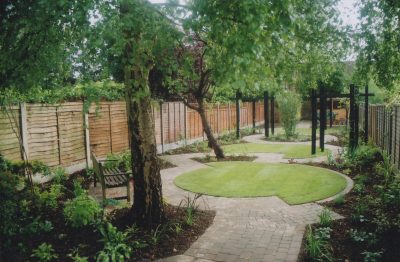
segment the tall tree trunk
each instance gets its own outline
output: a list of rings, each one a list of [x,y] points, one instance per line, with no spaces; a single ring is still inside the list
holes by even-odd
[[[137,223],[147,227],[151,227],[158,224],[164,220],[164,210],[162,200],[162,186],[160,173],[160,169],[157,156],[157,152],[154,129],[154,124],[152,112],[150,90],[148,84],[149,69],[144,69],[140,70],[135,68],[135,66],[125,66],[125,82],[128,122],[133,176],[134,180],[134,201],[133,210]]]
[[[204,133],[205,133],[208,140],[208,145],[213,149],[217,159],[221,159],[225,157],[222,149],[215,138],[212,131],[207,119],[205,111],[204,102],[202,99],[197,99],[198,104],[198,108],[196,110],[199,114],[201,119]]]

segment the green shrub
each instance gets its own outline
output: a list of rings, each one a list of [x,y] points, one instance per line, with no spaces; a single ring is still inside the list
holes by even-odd
[[[350,165],[356,166],[360,168],[362,170],[367,170],[372,168],[376,165],[375,164],[383,161],[383,156],[381,150],[375,146],[371,145],[361,145],[356,148],[357,149],[351,150],[346,150],[345,157],[345,161]]]
[[[184,205],[185,213],[185,221],[187,225],[192,226],[194,223],[194,216],[199,207],[198,203],[197,205],[198,198],[199,200],[202,195],[203,194],[195,194],[195,195],[192,199],[189,195],[184,199],[180,202],[179,207],[183,204]]]
[[[132,168],[131,165],[131,155],[130,151],[123,151],[125,152],[112,154],[107,155],[107,160],[112,160],[110,161],[106,161],[105,163],[105,167],[107,168],[116,167],[120,168],[124,170],[129,170]]]
[[[324,208],[318,216],[319,216],[320,222],[319,222],[322,227],[330,227],[332,224],[333,218],[332,220],[331,212],[326,208]]]
[[[102,211],[97,202],[91,197],[86,194],[81,194],[71,200],[68,200],[65,204],[64,213],[67,223],[71,225],[72,227],[77,228],[91,224],[95,222],[99,218]]]
[[[40,245],[35,249],[34,249],[32,254],[31,257],[36,258],[38,261],[45,262],[57,260],[58,256],[55,252],[51,244],[43,243]]]
[[[128,233],[124,232],[118,231],[118,229],[111,224],[107,222],[99,227],[99,232],[101,233],[102,237],[101,241],[104,243],[104,248],[98,254],[96,260],[99,261],[106,261],[117,262],[124,261],[130,257],[131,250],[130,246],[126,244],[128,240]]]
[[[342,206],[345,202],[345,198],[343,194],[341,194],[337,196],[333,201],[335,206]]]
[[[306,236],[306,240],[305,249],[308,256],[312,261],[333,261],[331,250],[328,241],[330,238],[330,234],[331,228],[318,228],[314,230],[309,225]]]
[[[19,232],[19,226],[18,222],[20,217],[19,212],[21,206],[19,202],[18,194],[16,189],[20,181],[18,176],[14,175],[7,171],[0,171],[0,249],[3,250],[8,248],[11,243],[11,238]],[[1,261],[1,255],[0,258]]]
[[[362,252],[363,258],[364,258],[364,262],[377,262],[382,260],[382,257],[383,251],[375,252],[364,251],[366,252]]]
[[[58,167],[53,170],[53,172],[54,176],[53,181],[58,184],[62,184],[66,182],[67,178],[67,176],[64,168],[60,167]]]
[[[45,190],[41,192],[39,192],[38,188],[36,191],[38,197],[38,201],[42,209],[43,208],[47,208],[56,209],[58,206],[58,198],[62,197],[62,192],[63,186],[59,184],[54,184],[50,186],[50,188]]]
[[[75,197],[85,194],[86,192],[83,188],[81,184],[78,180],[74,180],[73,183],[73,190]]]
[[[283,92],[277,96],[277,101],[279,106],[280,118],[286,137],[291,137],[295,135],[296,127],[298,120],[298,114],[301,104],[301,100],[299,95],[293,92]]]
[[[350,238],[355,242],[359,242],[366,243],[370,246],[376,244],[378,240],[376,234],[372,233],[367,233],[367,232],[355,229],[350,229],[349,232]]]

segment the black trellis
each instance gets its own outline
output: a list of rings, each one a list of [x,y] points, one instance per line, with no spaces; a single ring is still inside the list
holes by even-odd
[[[325,139],[325,131],[327,124],[327,117],[326,104],[328,97],[332,102],[332,98],[350,98],[350,111],[349,122],[350,126],[349,137],[349,145],[350,149],[354,149],[358,146],[359,136],[359,110],[358,99],[363,96],[365,99],[365,112],[364,131],[364,141],[368,141],[368,105],[368,100],[369,96],[374,96],[374,94],[368,93],[368,85],[365,86],[365,93],[360,94],[357,87],[353,84],[350,85],[350,94],[341,94],[335,95],[327,94],[324,85],[320,84],[319,89],[319,94],[316,93],[316,90],[312,90],[311,94],[312,110],[312,130],[311,153],[314,154],[316,153],[316,141],[317,119],[317,100],[319,97],[320,121],[320,149],[323,153],[324,149]],[[332,109],[330,109],[330,126],[332,122]],[[331,103],[330,107],[333,105]]]

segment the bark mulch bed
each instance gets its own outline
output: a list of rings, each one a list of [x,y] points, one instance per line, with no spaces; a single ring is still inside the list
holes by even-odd
[[[256,156],[238,155],[233,155],[229,156],[226,156],[222,159],[218,159],[214,156],[198,157],[196,157],[192,158],[192,159],[201,163],[219,162],[230,161],[249,161],[249,162],[253,161],[257,158]]]
[[[15,240],[16,244],[20,242],[24,243],[25,250],[23,253],[17,246],[12,250],[0,250],[1,252],[5,252],[0,258],[4,257],[6,261],[29,261],[32,250],[36,248],[43,243],[51,244],[58,256],[58,261],[72,261],[68,255],[74,250],[79,250],[79,255],[83,257],[89,257],[89,261],[95,261],[95,257],[98,252],[103,249],[104,244],[100,241],[102,237],[100,233],[94,225],[90,225],[79,228],[74,228],[66,224],[63,212],[64,202],[74,197],[72,190],[73,186],[73,179],[80,180],[84,188],[88,188],[91,181],[91,176],[82,171],[74,174],[63,184],[66,188],[64,195],[58,201],[58,207],[54,209],[49,209],[39,213],[39,210],[31,210],[32,217],[40,217],[42,221],[48,220],[52,225],[52,229],[49,233],[41,231],[28,238],[21,236]],[[215,215],[214,211],[195,210],[193,224],[189,226],[186,222],[186,208],[177,206],[165,205],[165,222],[158,227],[159,235],[157,243],[154,243],[151,236],[154,236],[154,231],[138,227],[138,233],[134,235],[135,237],[130,239],[128,244],[133,244],[136,240],[146,244],[145,247],[133,249],[130,261],[146,261],[184,253],[189,248],[192,243],[198,239],[213,222]],[[113,211],[107,217],[106,221],[110,222],[120,230],[124,230],[128,227],[133,225],[136,220],[132,217],[130,208],[121,208]],[[43,187],[49,186],[50,183],[43,185]]]
[[[140,261],[153,260],[166,257],[182,254],[198,239],[213,222],[215,215],[215,211],[205,210],[197,210],[195,213],[195,218],[193,226],[188,226],[185,222],[185,208],[167,205],[165,206],[166,222],[159,228],[165,227],[165,232],[161,234],[160,239],[156,245],[149,245],[143,248],[134,250],[130,261]],[[114,223],[122,230],[131,224],[129,217],[129,209],[124,209],[114,212]],[[145,229],[139,229],[138,236],[149,236],[155,233]],[[181,231],[178,233],[173,229],[176,224],[181,225]]]
[[[374,245],[370,246],[363,242],[355,242],[351,238],[349,233],[350,229],[355,229],[370,232],[374,232],[374,228],[367,224],[362,224],[351,219],[354,210],[359,201],[360,195],[353,191],[353,190],[344,196],[344,203],[340,203],[333,201],[320,204],[343,216],[343,219],[333,221],[331,228],[330,244],[334,261],[364,261],[364,258],[362,254],[364,251],[379,250],[384,250],[383,255],[378,261],[399,261],[400,255],[399,242],[400,244],[400,233],[391,231],[382,236],[380,241]],[[349,169],[345,170],[336,167],[325,163],[308,163],[306,164],[330,169],[338,172],[349,171]],[[298,261],[310,261],[307,257],[305,249],[306,238],[305,240],[306,232],[303,238],[302,246]],[[361,171],[357,170],[351,170],[348,175],[352,179],[356,178],[358,174],[371,174],[375,171],[371,169]],[[382,182],[372,181],[369,186],[366,186],[363,196],[374,196],[373,186]],[[314,229],[319,226],[315,224],[310,226]],[[396,216],[396,214],[392,214],[391,215]]]

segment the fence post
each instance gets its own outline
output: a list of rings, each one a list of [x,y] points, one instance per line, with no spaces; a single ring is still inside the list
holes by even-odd
[[[316,90],[314,89],[312,89],[311,94],[311,101],[312,119],[312,139],[311,148],[311,152],[313,155],[316,154],[316,139],[317,121],[317,103]]]
[[[397,154],[396,154],[397,149],[396,145],[397,141],[397,107],[395,104],[394,109],[394,140],[393,145],[394,149],[393,156],[394,154],[393,159],[394,159],[393,163],[396,164],[396,160]]]
[[[275,115],[274,111],[275,109],[275,104],[274,99],[275,99],[274,95],[271,95],[271,133],[273,137],[274,135],[274,131],[275,117],[274,119]]]
[[[323,153],[324,151],[324,138],[326,126],[326,98],[325,87],[320,83],[319,87],[320,97],[320,148]]]
[[[253,99],[252,104],[252,116],[253,134],[254,134],[256,130],[255,131],[256,127],[256,103],[255,99]]]
[[[219,120],[220,122],[219,107],[219,101],[217,104],[217,135],[219,136],[220,131]]]
[[[238,91],[236,93],[236,136],[239,140],[240,136],[240,106],[239,101],[240,95]]]
[[[330,124],[330,128],[332,128],[333,124],[333,101],[332,97],[330,97],[329,104],[329,108]]]
[[[109,123],[109,131],[110,143],[110,147],[111,153],[113,153],[112,138],[112,125],[111,110],[111,106],[109,103],[108,107]]]
[[[355,147],[358,147],[359,133],[359,102],[358,104],[359,91],[357,86],[355,86],[354,89],[354,108],[355,112],[354,117],[355,122],[354,125],[355,125],[354,136]]]
[[[21,103],[20,106],[20,119],[21,133],[21,137],[23,148],[23,150],[21,150],[22,158],[25,161],[29,161],[29,150],[28,137],[27,120],[27,116],[26,103]],[[25,150],[25,154],[24,152]]]
[[[268,91],[265,91],[264,94],[264,121],[265,137],[269,137],[269,108],[268,101],[269,103]]]
[[[185,143],[186,145],[187,137],[187,113],[186,106],[184,103],[183,107],[184,105],[184,137]]]
[[[91,152],[90,145],[90,139],[89,122],[89,117],[88,113],[84,113],[84,134],[86,154],[86,164],[87,168],[90,168],[92,164],[91,162],[91,158],[90,153]]]
[[[364,112],[364,142],[367,143],[368,141],[369,133],[368,135],[369,121],[369,102],[368,89],[368,85],[369,84],[365,85],[365,100],[364,107],[365,105]]]
[[[389,129],[390,127],[389,136],[389,151],[390,159],[393,160],[392,147],[393,149],[392,145],[393,141],[393,117],[392,110],[390,110],[389,113],[389,122],[390,120]]]
[[[164,134],[163,127],[163,112],[162,107],[163,103],[161,102],[159,103],[160,107],[160,137],[161,143],[162,153],[164,153],[164,145],[163,132]]]
[[[55,110],[56,116],[56,127],[57,137],[58,153],[59,165],[61,165],[62,164],[61,151],[60,134],[59,129],[60,124],[59,126],[59,122],[58,107],[58,106],[56,106],[56,112]]]
[[[355,147],[354,136],[355,129],[354,127],[354,123],[355,115],[354,117],[355,112],[354,107],[355,89],[354,84],[351,84],[350,87],[350,113],[349,120],[350,124],[349,143],[350,148],[352,151]]]

